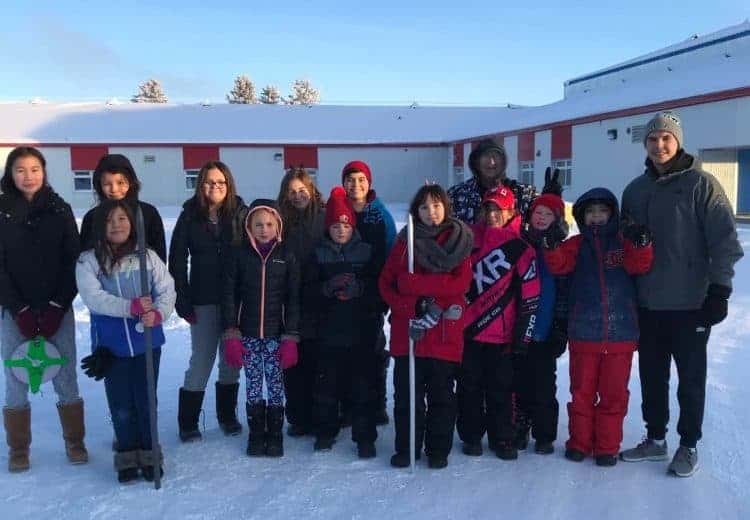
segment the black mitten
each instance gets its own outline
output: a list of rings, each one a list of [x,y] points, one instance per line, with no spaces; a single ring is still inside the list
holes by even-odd
[[[731,293],[731,289],[725,286],[717,284],[710,284],[704,301],[701,310],[702,322],[709,326],[715,325],[721,322],[727,317],[728,311],[728,299]]]
[[[87,376],[95,379],[95,381],[99,381],[104,378],[108,370],[111,365],[113,356],[109,349],[105,347],[98,347],[93,353],[81,359],[81,368]]]
[[[631,242],[637,248],[647,247],[652,241],[652,236],[646,225],[637,224],[633,223],[625,226],[622,232],[623,237]]]

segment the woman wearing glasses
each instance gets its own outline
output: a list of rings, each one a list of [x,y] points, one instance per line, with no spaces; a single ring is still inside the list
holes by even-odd
[[[228,166],[219,161],[209,161],[200,169],[194,196],[185,202],[173,232],[169,254],[169,270],[174,279],[177,296],[176,308],[178,315],[191,324],[192,355],[179,396],[178,422],[180,439],[185,442],[201,439],[198,421],[206,387],[218,350],[219,354],[218,380],[216,384],[216,411],[219,424],[226,435],[238,435],[242,428],[236,417],[236,407],[239,385],[239,370],[226,364],[222,343],[219,305],[223,263],[230,253],[230,248],[244,239],[243,222],[247,209],[242,199],[237,195],[234,179]]]

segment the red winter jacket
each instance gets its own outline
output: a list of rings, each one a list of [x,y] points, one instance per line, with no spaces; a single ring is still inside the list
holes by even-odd
[[[455,320],[441,319],[435,327],[426,331],[425,337],[415,343],[415,355],[419,357],[432,358],[455,362],[462,361],[465,305],[464,295],[469,287],[471,276],[470,259],[468,257],[449,273],[429,273],[415,263],[415,274],[408,274],[407,243],[399,238],[394,245],[379,278],[379,290],[384,300],[391,308],[390,352],[394,356],[408,356],[408,322],[415,317],[415,307],[417,299],[421,296],[433,296],[441,309],[445,310],[452,305],[458,305],[462,308],[461,318]]]
[[[468,307],[466,313],[466,338],[481,342],[494,344],[529,343],[532,339],[535,314],[540,297],[540,282],[537,271],[535,250],[518,236],[518,226],[491,228],[481,224],[472,226],[475,242],[471,258],[473,278],[467,297]]]

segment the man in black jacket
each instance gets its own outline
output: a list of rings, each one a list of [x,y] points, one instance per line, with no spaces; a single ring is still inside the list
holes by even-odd
[[[682,149],[683,135],[681,121],[673,112],[663,112],[653,117],[647,126],[644,143],[647,152],[646,171],[627,186],[622,196],[622,211],[625,222],[624,235],[636,237],[650,231],[653,237],[654,261],[650,272],[637,278],[640,329],[639,366],[642,394],[642,410],[648,436],[637,447],[621,452],[623,461],[664,460],[669,456],[665,439],[669,417],[669,381],[671,358],[675,361],[679,379],[677,393],[680,411],[677,429],[681,442],[669,467],[670,472],[681,477],[691,476],[698,468],[696,444],[700,440],[704,409],[708,341],[711,327],[726,319],[735,263],[744,255],[737,236],[732,208],[719,182],[709,173],[702,170],[697,160]]]

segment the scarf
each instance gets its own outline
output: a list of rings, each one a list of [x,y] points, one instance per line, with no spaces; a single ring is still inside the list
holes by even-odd
[[[453,218],[448,218],[438,226],[426,226],[421,221],[415,220],[414,235],[415,260],[417,264],[428,272],[439,273],[449,272],[456,268],[464,260],[470,255],[474,241],[472,231],[462,222]],[[447,239],[439,243],[437,239],[444,233],[448,233]],[[406,241],[406,228],[400,232],[400,238]]]

